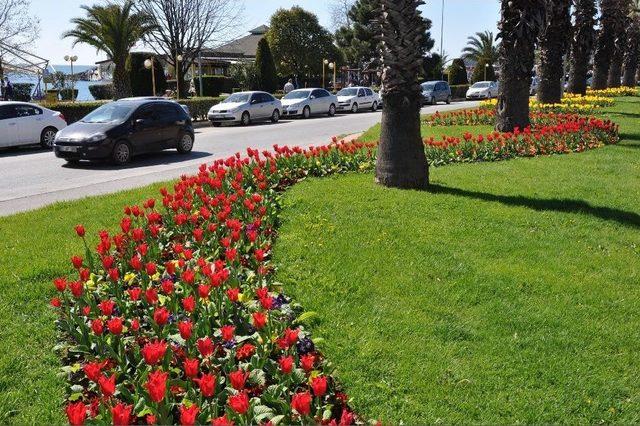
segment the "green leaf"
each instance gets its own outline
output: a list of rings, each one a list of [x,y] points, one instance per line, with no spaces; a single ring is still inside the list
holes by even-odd
[[[294,322],[294,323],[305,324],[309,325],[319,321],[320,317],[319,316],[316,312],[310,311],[309,312],[305,312],[298,317]]]

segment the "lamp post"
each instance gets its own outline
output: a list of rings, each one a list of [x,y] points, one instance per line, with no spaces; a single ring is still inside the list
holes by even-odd
[[[484,81],[487,81],[487,73],[489,65],[488,63],[485,64],[484,77]]]
[[[155,66],[154,62],[155,62],[153,57],[149,58],[150,59],[145,60],[144,65],[146,69],[150,69],[151,70],[152,80],[152,89],[153,91],[152,96],[156,96],[157,94],[156,88],[155,71]]]
[[[326,88],[326,84],[325,73],[326,67],[329,63],[329,60],[325,59],[324,58],[323,63],[322,79],[323,89]]]
[[[72,82],[71,94],[72,102],[75,102],[75,89],[74,74],[73,65],[78,59],[78,57],[74,55],[75,56],[71,56],[67,55],[64,58],[66,62],[70,62],[71,68],[71,84]]]
[[[332,89],[335,93],[336,87],[336,77],[337,67],[335,62],[332,62],[328,64],[329,69],[332,70],[333,70],[333,85]]]
[[[440,50],[440,54],[442,58],[444,53],[443,50],[443,42],[444,28],[444,24],[445,4],[445,0],[442,0],[442,5],[441,24],[441,31]]]
[[[176,71],[176,75],[177,95],[177,100],[180,100],[180,76],[179,71],[180,63],[183,59],[182,55],[177,54],[179,55],[176,55],[176,65],[175,67]]]

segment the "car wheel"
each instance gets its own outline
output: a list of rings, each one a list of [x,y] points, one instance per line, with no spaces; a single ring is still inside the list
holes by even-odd
[[[124,165],[130,162],[132,157],[131,152],[131,147],[126,141],[120,141],[115,144],[112,154],[112,161],[117,165]]]
[[[214,127],[221,127],[221,123],[217,122],[213,122],[212,125]]]
[[[277,109],[273,111],[271,118],[271,122],[274,123],[278,123],[280,119],[280,113]]]
[[[251,122],[251,120],[249,112],[245,111],[242,115],[241,120],[241,125],[246,126],[248,126]]]
[[[432,97],[429,103],[431,104],[429,105],[437,105],[437,102],[435,97]]]
[[[310,108],[309,106],[305,106],[302,113],[302,117],[305,119],[306,119],[310,118],[311,114]]]
[[[336,106],[333,104],[331,104],[330,108],[328,113],[329,117],[332,117],[336,115]]]
[[[79,165],[80,161],[81,160],[73,159],[67,159],[65,160],[68,165],[70,165],[74,166]]]
[[[40,143],[43,148],[51,149],[53,146],[55,138],[57,133],[57,129],[53,127],[47,127],[42,131],[41,136]]]
[[[186,154],[192,151],[194,143],[193,136],[188,133],[185,133],[181,135],[177,145],[177,151],[181,154]]]
[[[448,105],[451,104],[452,99],[451,96],[448,96],[446,100],[446,104]]]
[[[358,104],[356,103],[355,102],[352,106],[351,111],[353,113],[357,113],[359,110]]]
[[[375,100],[372,106],[372,111],[374,112],[378,110],[378,104]]]

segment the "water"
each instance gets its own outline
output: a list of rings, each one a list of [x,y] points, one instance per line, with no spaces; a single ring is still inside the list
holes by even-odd
[[[75,83],[75,87],[78,91],[78,101],[91,101],[95,100],[89,91],[89,85],[100,84],[100,82],[76,81]],[[36,76],[26,75],[8,75],[10,80],[15,83],[26,83],[37,84],[38,80]],[[71,73],[71,69],[70,65],[54,65],[49,68],[50,72],[58,71],[70,75]],[[94,66],[74,65],[73,70],[74,74],[87,71],[96,67]],[[42,88],[44,91],[44,84],[42,84]]]

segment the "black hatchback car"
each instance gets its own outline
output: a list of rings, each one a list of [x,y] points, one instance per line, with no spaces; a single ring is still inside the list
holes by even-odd
[[[129,163],[134,155],[168,149],[174,149],[183,154],[191,152],[194,144],[194,132],[192,120],[182,107],[177,103],[169,100],[122,100],[105,104],[92,112],[79,121],[67,127],[57,134],[54,144],[55,155],[70,162],[77,162],[81,160],[98,160],[109,159],[119,165]]]

